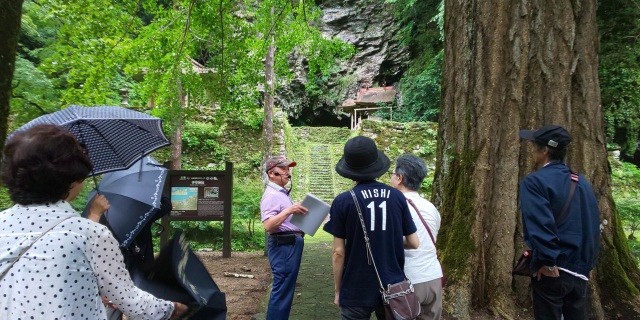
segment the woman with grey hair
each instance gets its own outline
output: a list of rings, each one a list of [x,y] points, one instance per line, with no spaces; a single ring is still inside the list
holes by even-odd
[[[416,226],[420,244],[417,249],[405,249],[405,263],[404,270],[406,275],[412,283],[421,303],[422,311],[418,319],[424,320],[429,319],[440,319],[442,310],[443,292],[441,280],[443,276],[442,269],[437,257],[435,242],[441,221],[440,214],[434,205],[418,194],[419,187],[427,174],[426,163],[420,158],[410,154],[405,154],[396,159],[396,166],[391,178],[391,185],[403,193],[407,199],[413,220]]]

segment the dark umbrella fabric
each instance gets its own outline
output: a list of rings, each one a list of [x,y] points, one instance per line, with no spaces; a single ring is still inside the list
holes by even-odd
[[[161,199],[168,170],[162,166],[150,156],[146,156],[125,170],[116,171],[105,174],[98,185],[98,190],[108,199],[110,207],[105,216],[109,226],[122,247],[128,247],[142,229],[148,224],[155,220],[155,216],[161,208]],[[88,196],[89,201],[97,194],[95,189]],[[87,201],[86,213],[90,202]]]
[[[162,248],[149,275],[145,276],[141,274],[134,275],[134,283],[140,288],[159,298],[174,301],[178,301],[189,305],[190,309],[187,319],[194,320],[221,320],[226,319],[226,297],[211,277],[204,265],[193,252],[190,248],[183,234],[177,234],[166,246]]]
[[[41,116],[20,127],[17,131],[22,131],[40,124],[52,124],[64,127],[77,137],[77,139],[87,147],[88,153],[94,167],[93,176],[110,171],[125,169],[131,166],[134,162],[152,151],[170,144],[163,132],[161,126],[161,119],[137,111],[115,106],[101,106],[93,107],[71,106],[62,110],[49,114]]]

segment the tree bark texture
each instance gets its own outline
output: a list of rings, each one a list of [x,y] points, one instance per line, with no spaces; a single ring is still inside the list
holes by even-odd
[[[185,92],[180,79],[177,80],[178,105],[178,109],[173,118],[174,133],[172,138],[171,151],[171,169],[176,170],[181,170],[182,143],[182,139],[184,127],[184,112],[188,105],[188,93]]]
[[[443,216],[443,225],[438,243],[447,276],[451,280],[446,291],[445,309],[459,319],[469,319],[473,309],[488,308],[491,312],[504,318],[517,318],[522,306],[529,305],[528,279],[511,277],[510,269],[524,247],[517,194],[519,180],[534,169],[531,154],[533,145],[519,142],[518,129],[534,129],[545,124],[563,125],[573,136],[567,161],[572,168],[584,174],[591,182],[598,198],[602,219],[608,222],[602,233],[602,250],[597,268],[591,275],[591,316],[596,319],[622,317],[631,318],[640,316],[640,273],[631,258],[611,194],[610,170],[607,159],[598,77],[598,35],[595,17],[596,1],[592,0],[555,1],[445,0],[445,62],[443,74],[443,107],[440,118],[437,164],[433,199]]]
[[[273,127],[274,107],[275,77],[274,63],[275,55],[274,35],[270,35],[270,44],[266,55],[264,64],[265,68],[265,81],[266,85],[264,95],[264,111],[265,117],[263,125],[264,149],[264,163],[272,154],[274,131]],[[266,182],[266,175],[263,173]]]
[[[23,0],[0,0],[0,137],[2,137],[0,144],[0,150],[3,150],[5,137],[6,137],[8,128],[8,120],[10,109],[10,100],[12,92],[12,82],[15,66],[16,55],[20,31],[22,8]]]

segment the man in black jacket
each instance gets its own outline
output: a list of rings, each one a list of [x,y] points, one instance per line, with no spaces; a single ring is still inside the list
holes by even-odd
[[[536,319],[561,319],[563,315],[565,320],[587,319],[587,284],[590,272],[594,266],[600,249],[599,212],[597,201],[592,188],[584,176],[573,174],[564,161],[571,138],[565,129],[556,125],[547,125],[535,131],[529,130],[520,130],[520,138],[535,142],[533,156],[538,170],[526,176],[521,183],[519,193],[523,224],[524,241],[533,251],[531,263],[533,308]],[[573,182],[577,183],[573,192],[571,192]]]

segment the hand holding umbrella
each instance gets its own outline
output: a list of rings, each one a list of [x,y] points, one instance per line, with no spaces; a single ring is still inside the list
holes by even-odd
[[[108,210],[110,206],[109,202],[103,194],[99,194],[93,198],[89,206],[87,218],[95,222],[99,222],[103,214]]]
[[[109,202],[109,212],[104,215],[116,238],[124,249],[128,247],[143,228],[155,218],[161,207],[161,199],[168,170],[160,165],[152,157],[148,156],[141,159],[137,163],[126,169],[105,174],[98,185],[99,195],[107,197]],[[89,194],[88,199],[92,199],[97,193],[96,189]],[[83,215],[88,216],[90,208],[88,204]],[[98,220],[103,212],[97,211]]]

